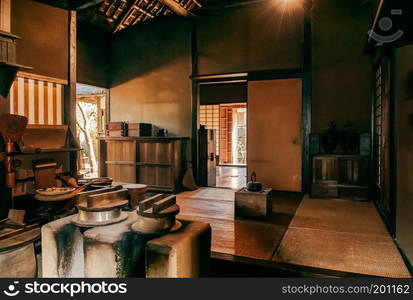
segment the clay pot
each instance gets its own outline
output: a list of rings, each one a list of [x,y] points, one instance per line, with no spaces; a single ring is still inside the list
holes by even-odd
[[[328,126],[328,128],[323,131],[322,136],[322,146],[325,152],[329,154],[330,154],[334,151],[338,144],[339,140],[339,132],[336,125],[335,121],[331,121]]]
[[[347,121],[343,128],[340,132],[340,144],[345,154],[353,154],[357,153],[359,136],[357,132],[353,127],[353,124],[349,121]]]

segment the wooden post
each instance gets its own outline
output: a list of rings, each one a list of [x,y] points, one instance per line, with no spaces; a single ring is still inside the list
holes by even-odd
[[[2,161],[0,161],[0,194],[2,195],[2,199],[0,202],[0,219],[6,218],[8,210],[12,205],[12,196],[11,189],[8,189],[5,185],[5,178],[6,170]],[[10,32],[10,0],[0,0],[0,30]],[[3,99],[0,95],[0,115],[9,112],[9,102],[7,99]],[[4,152],[4,142],[0,136],[0,152]]]
[[[312,14],[312,7],[313,5],[312,0],[307,0],[304,15],[304,33],[303,56],[303,90],[302,121],[303,125],[302,132],[303,147],[302,156],[302,192],[309,192],[311,182],[310,173],[311,159],[309,149],[309,135],[311,132],[311,127],[312,121],[311,117],[312,111],[312,26],[311,22]]]
[[[64,121],[69,127],[69,140],[72,145],[77,145],[78,143],[76,137],[76,95],[77,73],[77,33],[76,29],[77,23],[77,16],[75,10],[71,10],[68,12],[69,24],[69,45],[68,43],[69,51],[68,64],[69,68],[68,73],[68,84],[65,88],[64,107]],[[73,175],[76,175],[77,169],[77,152],[71,152],[70,157],[70,170]]]
[[[192,127],[191,150],[191,164],[195,180],[197,183],[199,178],[198,169],[198,104],[199,98],[198,94],[199,92],[198,83],[192,78]],[[192,68],[192,76],[198,75],[198,54],[197,31],[197,25],[196,21],[192,21],[191,42],[191,46]]]

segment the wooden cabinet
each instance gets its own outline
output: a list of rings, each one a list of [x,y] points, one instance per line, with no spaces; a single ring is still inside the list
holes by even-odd
[[[106,167],[106,176],[111,177],[115,180],[114,181],[131,183],[136,181],[136,141],[115,141],[107,140],[106,143],[106,152],[107,154],[105,163]]]
[[[173,191],[179,188],[182,180],[184,169],[186,165],[186,148],[187,138],[173,137],[106,137],[100,139],[100,176],[107,176],[112,178],[117,182],[136,183],[147,184],[150,190],[169,191]]]
[[[368,176],[369,156],[365,155],[326,155],[317,155],[313,156],[312,165],[313,179],[312,177],[311,197],[322,198],[341,198],[355,200],[368,200]]]

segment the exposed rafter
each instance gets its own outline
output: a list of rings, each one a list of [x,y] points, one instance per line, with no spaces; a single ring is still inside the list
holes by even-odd
[[[162,3],[168,7],[175,13],[178,15],[185,17],[196,17],[196,15],[195,15],[185,8],[180,4],[174,0],[158,0]]]
[[[78,1],[77,6],[74,8],[79,11],[80,10],[86,9],[90,7],[95,6],[103,2],[105,0],[87,0],[83,1]]]
[[[180,16],[192,18],[197,17],[192,11],[202,7],[206,0],[73,0],[72,4],[82,5],[77,9],[83,21],[90,20],[90,23],[105,23],[105,28],[115,33],[120,31],[128,27],[145,22],[149,20],[168,15],[175,14]],[[99,18],[92,17],[93,14],[105,19],[106,22],[99,21]],[[51,0],[38,0],[41,1],[53,1]],[[59,2],[64,0],[55,0]]]

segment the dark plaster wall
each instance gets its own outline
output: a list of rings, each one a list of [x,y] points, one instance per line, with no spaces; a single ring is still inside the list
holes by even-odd
[[[397,80],[396,87],[397,119],[397,163],[397,213],[396,218],[397,222],[396,231],[396,238],[412,263],[413,261],[413,237],[412,233],[413,223],[413,183],[413,90],[413,46],[407,46],[396,50],[396,76]]]
[[[11,31],[23,39],[18,41],[17,54],[17,59],[18,63],[33,67],[33,70],[27,71],[36,74],[53,77],[61,79],[67,79],[68,67],[68,11],[30,0],[13,0],[11,10]]]
[[[348,120],[352,121],[359,130],[369,132],[371,111],[370,104],[370,89],[371,61],[370,57],[363,55],[363,50],[367,37],[367,31],[371,21],[372,7],[363,5],[363,1],[357,0],[314,0],[314,6],[312,16],[312,43],[313,85],[312,128],[314,132],[320,131],[326,127],[329,121],[334,120],[341,126]]]
[[[199,74],[207,74],[241,72],[259,70],[300,68],[302,63],[303,21],[303,9],[298,9],[283,16],[282,9],[270,2],[239,7],[214,10],[202,15],[198,23],[198,52]]]
[[[111,34],[102,30],[102,29],[93,27],[88,24],[80,23],[79,21],[77,28],[77,70],[78,82],[101,87],[109,87],[109,79],[110,49],[110,42]]]
[[[126,120],[132,122],[148,122],[160,127],[165,128],[173,135],[190,136],[191,130],[191,81],[189,77],[191,73],[191,24],[181,18],[173,18],[149,24],[138,26],[120,33],[114,37],[112,48],[112,66],[110,70],[111,86],[110,92],[111,96],[111,121]]]

